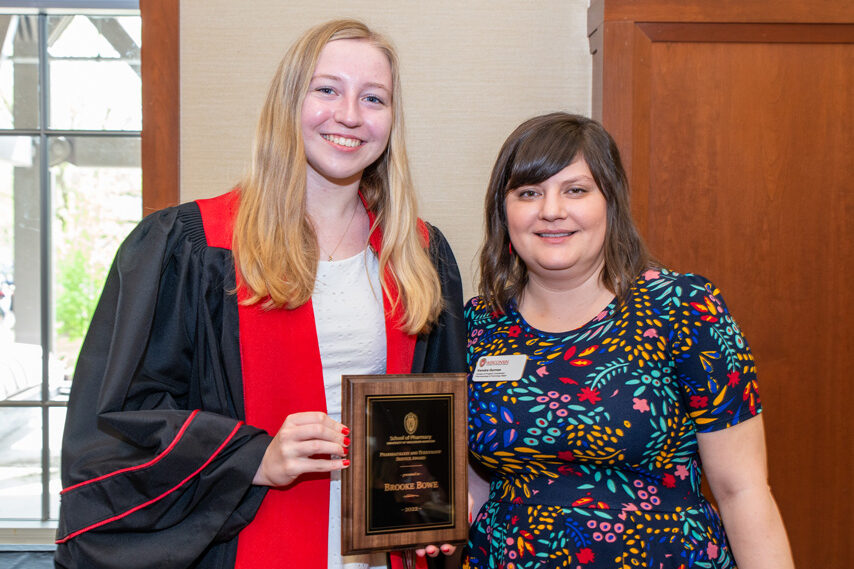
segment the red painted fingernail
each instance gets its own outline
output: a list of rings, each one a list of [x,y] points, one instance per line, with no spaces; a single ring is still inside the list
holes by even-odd
[[[473,521],[473,517],[472,513],[469,513],[468,516],[468,521],[470,525]]]
[[[444,545],[440,547],[443,552],[445,552],[449,551],[450,547],[446,545]]]
[[[343,441],[343,446],[349,446],[349,445],[351,441],[349,437],[345,437]]]
[[[344,467],[348,467],[350,464],[350,460],[348,459],[343,459],[343,465]]]
[[[349,452],[349,448],[345,447],[344,446],[343,453],[345,455],[347,455]]]
[[[342,428],[342,434],[347,435],[350,433],[350,429],[346,426]]]

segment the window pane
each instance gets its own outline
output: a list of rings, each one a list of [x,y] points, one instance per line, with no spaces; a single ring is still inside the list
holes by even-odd
[[[0,518],[40,519],[42,487],[41,482],[41,408],[0,408]]]
[[[40,209],[38,171],[38,139],[29,137],[5,137],[0,137],[0,399],[40,399],[40,388],[42,372],[40,309]]]
[[[0,50],[0,128],[8,129],[15,128],[37,128],[39,124],[38,87],[39,76],[38,59],[37,16],[0,15],[0,37],[4,38]]]
[[[50,129],[113,130],[141,130],[140,50],[138,32],[130,22],[139,18],[125,18],[65,15],[67,16],[48,16],[49,54]]]
[[[53,190],[53,253],[54,351],[65,370],[65,375],[71,376],[81,344],[117,248],[141,217],[142,205],[140,155],[140,142],[139,138],[101,137],[52,138],[50,154],[54,163],[50,168]],[[55,383],[51,378],[51,399],[61,397],[64,387],[61,382]]]
[[[0,519],[41,520],[43,513],[42,496],[49,495],[49,518],[56,519],[59,505],[61,440],[66,410],[63,406],[44,409],[39,404],[44,395],[61,405],[68,399],[71,377],[81,344],[117,247],[141,217],[141,170],[139,136],[99,136],[89,133],[60,137],[44,130],[141,130],[141,92],[140,69],[141,20],[138,16],[46,15],[33,16],[0,14],[0,131],[16,131],[0,137]],[[49,451],[43,452],[44,419],[49,419]],[[41,148],[49,164],[40,163],[40,142],[46,136],[47,148]],[[42,299],[43,281],[49,288],[47,299]],[[8,406],[13,401],[33,407]],[[39,58],[46,53],[47,59],[40,68]]]
[[[64,428],[67,408],[63,407],[53,407],[49,409],[50,419],[50,481],[49,485],[50,499],[50,517],[57,520],[59,509],[59,495],[61,488],[60,466],[62,435]]]

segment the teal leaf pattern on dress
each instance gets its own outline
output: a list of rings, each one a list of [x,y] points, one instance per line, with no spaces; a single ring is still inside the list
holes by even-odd
[[[695,434],[726,428],[755,416],[761,409],[752,355],[717,288],[705,278],[658,269],[645,271],[636,281],[625,304],[613,303],[582,328],[553,335],[529,327],[512,301],[503,314],[494,313],[477,297],[466,304],[469,366],[473,369],[479,357],[512,354],[529,356],[523,375],[518,381],[469,383],[469,444],[472,456],[490,476],[490,498],[474,519],[465,560],[466,568],[507,569],[669,567],[731,569],[735,567],[718,514],[700,493],[701,472]]]

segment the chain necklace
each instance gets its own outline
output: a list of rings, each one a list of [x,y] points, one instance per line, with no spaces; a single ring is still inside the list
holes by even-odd
[[[355,204],[353,208],[353,212],[343,233],[341,237],[336,245],[330,253],[328,254],[327,259],[329,262],[333,262],[333,256],[342,243],[347,234],[352,223],[358,210],[358,204]],[[318,242],[318,247],[323,251],[322,247],[320,247]]]

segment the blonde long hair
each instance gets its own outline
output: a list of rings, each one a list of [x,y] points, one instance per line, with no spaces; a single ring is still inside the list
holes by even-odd
[[[399,66],[395,50],[386,39],[357,20],[335,20],[314,27],[297,40],[280,62],[264,103],[255,135],[251,170],[240,185],[240,203],[235,223],[233,247],[238,273],[238,288],[245,287],[248,294],[244,304],[262,303],[264,309],[300,307],[309,300],[313,291],[317,267],[317,237],[306,212],[306,159],[300,124],[301,110],[321,50],[330,41],[352,39],[368,41],[388,56],[392,74],[392,104],[393,120],[387,150],[363,172],[360,189],[369,209],[376,217],[370,231],[382,230],[382,246],[379,259],[384,295],[395,300],[393,305],[400,327],[410,334],[426,331],[437,318],[441,308],[441,290],[438,277],[417,227],[417,206],[405,145]],[[395,298],[389,294],[394,288],[399,292]]]

